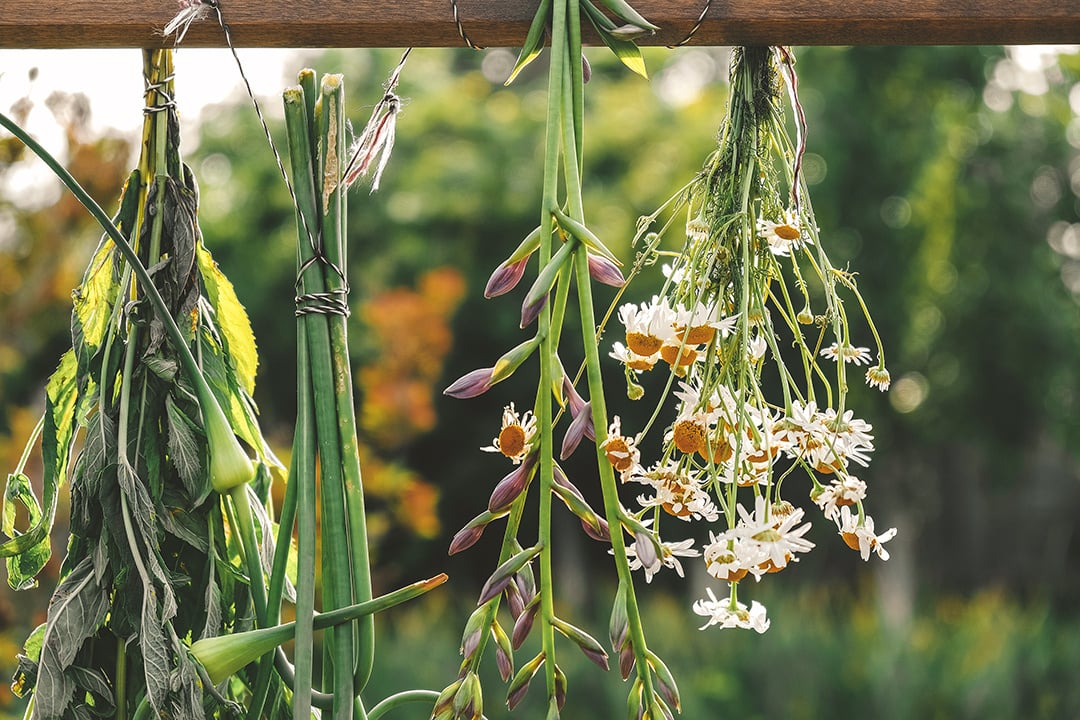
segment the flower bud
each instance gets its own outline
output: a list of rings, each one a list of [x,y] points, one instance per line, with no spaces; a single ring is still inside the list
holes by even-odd
[[[614,602],[609,624],[609,637],[613,651],[621,651],[628,638],[629,626],[629,618],[627,610],[627,603],[626,586],[620,582],[619,588]]]
[[[489,578],[482,589],[477,605],[482,605],[500,594],[518,571],[540,553],[543,546],[539,543],[518,552],[499,566]]]
[[[532,452],[525,460],[509,473],[497,484],[490,497],[488,507],[489,512],[496,514],[507,511],[515,500],[524,492],[535,470],[537,454]]]
[[[511,376],[515,370],[525,362],[539,346],[541,341],[537,335],[530,339],[521,343],[505,353],[497,360],[491,374],[491,385],[500,382]]]
[[[559,618],[553,617],[552,623],[556,630],[576,644],[589,659],[605,671],[609,670],[607,653],[596,639],[583,630]]]
[[[565,460],[574,452],[583,437],[588,437],[595,442],[595,434],[590,403],[585,403],[581,410],[573,415],[573,419],[567,430],[562,443],[560,454],[560,459]]]
[[[636,557],[641,563],[643,567],[648,568],[654,567],[659,561],[656,545],[651,534],[647,532],[635,532],[635,545]]]
[[[494,368],[481,368],[470,372],[458,379],[444,390],[443,394],[460,399],[476,397],[486,392],[494,383],[492,376]]]
[[[453,700],[454,717],[464,720],[481,720],[483,716],[483,708],[482,689],[478,675],[471,671],[466,674]]]
[[[496,662],[501,677],[504,682],[508,682],[513,674],[513,652],[510,639],[496,619],[491,626],[491,633],[496,645]]]
[[[588,267],[591,277],[598,282],[613,287],[621,287],[625,285],[626,281],[620,269],[613,263],[609,260],[593,253],[588,253]]]
[[[472,657],[478,647],[484,632],[484,627],[488,620],[488,611],[486,607],[480,607],[471,614],[466,624],[463,634],[460,652],[467,662]]]
[[[657,679],[656,688],[665,702],[677,712],[681,712],[681,702],[679,692],[674,677],[662,660],[651,651],[647,651],[648,662],[655,674]]]
[[[489,299],[506,293],[515,288],[523,276],[529,259],[528,256],[514,263],[505,262],[496,269],[490,277],[485,288],[484,297]]]
[[[549,705],[547,720],[558,720],[559,716],[559,711],[564,707],[566,700],[568,680],[565,674],[557,664],[554,665],[555,685],[555,693],[554,695],[555,707],[553,708]],[[606,663],[603,669],[607,670]]]
[[[523,643],[528,636],[533,626],[535,618],[540,607],[539,600],[539,595],[535,595],[532,599],[525,607],[523,611],[516,619],[511,638],[511,644],[514,649],[520,649]]]
[[[498,516],[488,511],[484,511],[472,520],[455,535],[451,542],[448,553],[449,555],[453,555],[470,547],[478,541],[487,525]]]
[[[545,661],[545,656],[542,651],[526,664],[520,668],[511,681],[508,689],[507,702],[508,709],[513,710],[519,703],[525,695],[532,679]]]
[[[541,270],[523,301],[520,327],[525,328],[535,319],[546,304],[548,295],[555,284],[560,273],[571,257],[572,251],[576,246],[576,242],[566,242],[554,253],[549,261]]]

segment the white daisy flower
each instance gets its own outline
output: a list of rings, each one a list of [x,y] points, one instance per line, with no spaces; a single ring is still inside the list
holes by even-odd
[[[766,241],[771,252],[777,256],[788,256],[793,251],[805,244],[813,244],[812,236],[802,231],[800,220],[794,212],[789,210],[784,212],[779,221],[775,222],[759,218],[757,222],[758,236]]]
[[[870,349],[865,347],[856,347],[849,344],[840,345],[834,342],[828,347],[820,351],[820,355],[835,361],[842,358],[846,362],[858,365],[866,365],[870,363],[872,359],[872,355]]]
[[[757,601],[753,601],[749,609],[743,603],[733,602],[730,597],[722,601],[718,600],[710,588],[706,588],[709,600],[697,600],[693,605],[693,611],[697,614],[710,618],[705,625],[699,628],[703,630],[713,625],[718,625],[722,628],[742,628],[751,629],[763,634],[771,625],[766,613],[766,608]]]
[[[889,554],[882,545],[893,538],[897,532],[897,528],[892,528],[879,535],[875,534],[874,519],[870,516],[865,514],[860,524],[858,515],[852,512],[849,506],[840,507],[840,513],[836,520],[839,532],[844,541],[851,549],[859,551],[863,560],[867,561],[872,550],[883,560],[889,560]]]
[[[526,411],[523,415],[519,415],[512,402],[508,406],[504,407],[500,432],[491,445],[480,448],[486,452],[501,453],[515,464],[519,464],[525,459],[532,448],[532,442],[535,437],[537,428],[537,420],[531,411]]]

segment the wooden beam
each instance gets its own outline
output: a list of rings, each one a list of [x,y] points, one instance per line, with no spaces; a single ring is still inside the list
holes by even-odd
[[[641,44],[668,45],[682,41],[708,3],[708,12],[690,44],[704,45],[883,45],[1076,43],[1080,38],[1080,4],[1074,0],[635,0],[634,6],[663,30]],[[219,0],[238,47],[452,47],[464,44],[453,19],[450,0]],[[169,44],[160,31],[178,10],[177,0],[0,0],[0,48],[156,47]],[[456,0],[462,25],[473,42],[483,46],[515,46],[522,41],[538,0]],[[224,46],[222,34],[211,18],[193,25],[184,46]]]

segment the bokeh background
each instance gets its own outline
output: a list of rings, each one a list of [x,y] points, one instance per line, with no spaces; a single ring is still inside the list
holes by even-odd
[[[835,265],[854,270],[885,341],[894,383],[887,394],[856,387],[849,405],[874,426],[877,449],[865,478],[878,526],[899,528],[888,563],[862,563],[820,519],[811,534],[818,547],[795,567],[749,590],[768,607],[773,627],[765,634],[699,629],[690,606],[708,584],[700,562],[687,562],[687,579],[662,575],[640,590],[651,641],[679,679],[686,718],[1053,718],[1080,717],[1080,539],[1075,534],[1080,505],[1080,51],[1076,48],[798,48],[801,95],[810,129],[805,169],[823,240]],[[508,88],[502,84],[515,58],[511,50],[415,50],[402,77],[398,144],[379,193],[351,198],[352,336],[378,590],[446,570],[452,579],[445,589],[383,617],[375,684],[385,693],[412,686],[440,689],[455,676],[461,626],[497,556],[497,539],[488,536],[465,554],[447,558],[448,539],[481,509],[506,465],[478,449],[496,434],[503,404],[528,405],[536,385],[533,364],[479,399],[456,402],[440,395],[451,379],[491,362],[520,339],[517,324],[522,289],[498,301],[481,297],[488,274],[536,224],[539,211],[546,73],[539,61]],[[289,199],[248,100],[239,89],[225,102],[201,109],[183,149],[200,183],[202,233],[251,314],[261,358],[256,394],[265,430],[286,457],[295,407],[293,293],[295,233]],[[585,207],[591,226],[620,256],[630,257],[635,224],[691,178],[713,146],[727,95],[728,49],[646,50],[651,82],[632,75],[601,51],[589,51],[594,76],[586,89]],[[99,234],[82,209],[55,184],[28,181],[38,163],[10,138],[0,135],[0,469],[13,469],[43,405],[43,383],[69,341],[70,296]],[[136,150],[137,134],[95,130],[93,89],[75,84],[45,98],[31,95],[13,111],[36,105],[34,132],[58,134],[65,163],[105,207],[113,207]],[[605,634],[614,578],[602,549],[559,514],[556,578],[558,600],[597,637]],[[356,50],[291,55],[289,75],[304,66],[345,74],[354,125],[363,125],[398,52]],[[626,691],[615,672],[604,675],[568,646],[559,660],[571,679],[566,720],[622,717]],[[25,633],[43,619],[48,592],[0,593],[0,673],[9,674]],[[635,428],[653,407],[621,396],[619,371],[612,360],[609,405]],[[485,682],[489,718],[506,717],[493,661]],[[646,300],[661,280],[657,270],[634,281],[627,298]],[[590,493],[588,454],[580,453],[567,470]],[[0,707],[17,716],[20,708],[0,685]],[[539,717],[532,695],[514,716]],[[279,137],[277,102],[262,102]],[[53,538],[59,560],[65,541],[62,519]],[[55,581],[56,561],[41,580],[44,591]]]

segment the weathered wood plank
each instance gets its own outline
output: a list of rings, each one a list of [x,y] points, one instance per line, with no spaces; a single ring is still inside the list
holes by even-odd
[[[1073,0],[711,0],[706,18],[690,43],[702,45],[773,44],[804,45],[833,45],[1024,44],[1077,42],[1080,37],[1080,3]],[[278,2],[263,0],[220,0],[238,47],[351,47],[458,46],[463,44],[453,19],[450,0],[294,0]],[[166,44],[160,32],[177,10],[176,0],[0,0],[0,48],[152,47]],[[523,39],[537,0],[457,0],[461,20],[471,40],[482,46],[514,46]],[[665,45],[682,41],[705,7],[707,0],[636,0],[635,7],[663,29],[642,44]],[[223,46],[222,34],[210,19],[193,26],[184,44],[188,46]]]

